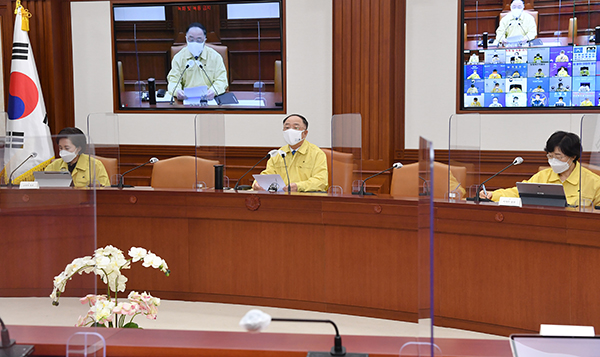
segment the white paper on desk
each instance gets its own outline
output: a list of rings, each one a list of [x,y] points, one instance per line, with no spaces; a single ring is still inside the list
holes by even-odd
[[[184,100],[184,105],[200,105],[200,102],[201,98],[206,97],[208,89],[208,87],[206,86],[198,86],[196,87],[184,88],[184,93],[186,97]]]
[[[286,185],[280,175],[276,174],[269,174],[263,175],[257,174],[259,175],[253,175],[253,176],[257,182],[263,189],[268,190],[270,186],[274,183],[277,185],[277,192],[283,192],[283,189]]]

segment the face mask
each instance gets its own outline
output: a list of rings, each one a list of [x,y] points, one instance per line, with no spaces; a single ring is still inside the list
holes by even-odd
[[[292,146],[298,143],[303,140],[302,135],[303,131],[293,129],[289,129],[283,132],[284,141],[291,146]]]
[[[190,52],[194,57],[198,57],[203,51],[203,50],[205,43],[191,42],[187,42],[187,47]]]
[[[515,8],[513,9],[511,9],[511,13],[514,18],[516,19],[520,17],[523,11],[523,9],[519,9]]]
[[[549,158],[548,161],[554,172],[558,174],[565,172],[569,167],[570,165],[568,161],[564,162],[555,158]]]
[[[66,162],[69,163],[74,160],[77,156],[77,153],[64,150],[61,150],[59,154],[62,159]]]

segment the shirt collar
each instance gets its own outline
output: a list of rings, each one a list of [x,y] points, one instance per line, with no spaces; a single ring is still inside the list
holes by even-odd
[[[305,138],[304,141],[300,147],[296,150],[296,152],[300,152],[302,154],[306,154],[308,147],[307,141]],[[281,150],[282,150],[290,154],[291,154],[293,150],[290,146],[289,144],[281,148]]]
[[[574,163],[576,164],[574,169],[569,176],[565,181],[571,184],[572,185],[578,185],[579,183],[579,176],[580,172],[579,166],[579,162]],[[562,183],[562,182],[558,174],[556,174],[551,168],[551,172],[550,175],[548,179],[549,183]]]
[[[205,42],[204,48],[200,56],[199,55],[199,60],[204,60],[204,62],[206,62],[207,56],[207,45]],[[194,59],[194,57],[188,49],[187,46],[181,51],[185,51],[187,61],[188,60]]]
[[[89,156],[85,154],[80,154],[77,162],[75,166],[74,170],[87,171],[89,166]],[[61,165],[61,169],[63,168],[68,171],[68,163],[63,160],[63,162]]]

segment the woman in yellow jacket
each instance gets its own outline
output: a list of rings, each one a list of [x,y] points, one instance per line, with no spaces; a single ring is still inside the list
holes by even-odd
[[[547,154],[548,162],[551,168],[540,171],[534,175],[528,180],[522,182],[540,183],[562,184],[566,195],[567,203],[572,206],[579,206],[580,179],[581,181],[581,197],[595,206],[600,205],[600,177],[585,167],[581,167],[581,178],[580,175],[580,165],[579,161],[581,149],[581,143],[579,137],[575,134],[562,131],[558,131],[551,135],[547,142],[544,150]],[[514,186],[513,188],[501,189],[485,194],[482,190],[480,193],[480,198],[487,198],[495,201],[499,201],[500,197],[519,197],[518,189]]]
[[[56,138],[61,158],[56,160],[46,167],[45,171],[69,171],[72,175],[74,187],[83,187],[90,186],[90,184],[104,186],[110,186],[110,183],[107,172],[103,164],[99,160],[95,159],[84,153],[87,148],[87,142],[84,134],[80,129],[67,127],[61,130]]]

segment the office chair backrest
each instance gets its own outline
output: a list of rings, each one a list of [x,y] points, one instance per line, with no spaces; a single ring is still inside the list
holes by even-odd
[[[342,188],[344,194],[351,194],[352,190],[352,186],[354,163],[353,155],[350,153],[345,153],[332,150],[327,148],[323,148],[322,151],[326,154],[327,158],[328,171],[329,187],[338,186]],[[332,159],[332,154],[333,156],[333,162]]]
[[[151,186],[155,188],[176,188],[195,189],[198,182],[204,182],[207,187],[214,187],[214,165],[219,164],[219,161],[200,158],[196,158],[192,156],[179,156],[159,161],[154,164],[151,180]],[[197,162],[197,177],[195,172],[196,166]]]

